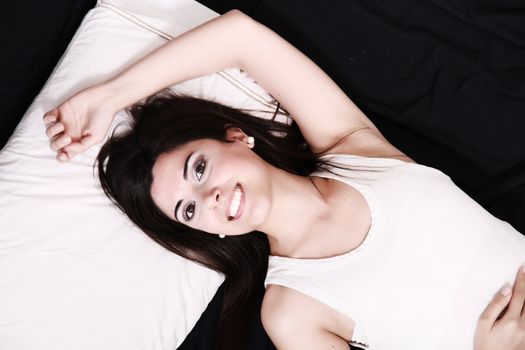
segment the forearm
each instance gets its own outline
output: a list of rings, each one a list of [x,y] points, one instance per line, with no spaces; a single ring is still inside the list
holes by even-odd
[[[359,148],[363,155],[367,153],[363,149],[369,150],[370,137],[383,148],[382,152],[400,152],[391,147],[373,124],[345,94],[329,76],[310,59],[273,31],[240,12],[233,10],[194,29],[176,38],[164,46],[156,50],[104,85],[107,89],[107,103],[113,111],[117,111],[171,85],[233,67],[242,69],[272,96],[277,99],[294,118],[309,145],[314,152],[321,153],[338,145],[357,130],[371,130],[371,136],[361,137],[364,147],[355,145],[357,141],[351,146],[352,150]],[[324,122],[319,122],[321,115]]]
[[[229,67],[239,67],[239,57],[241,50],[243,38],[243,26],[246,26],[250,19],[238,11],[231,11],[179,36],[151,53],[131,66],[114,78],[104,83],[110,96],[112,105],[118,110],[130,105],[164,88],[174,84],[219,71]]]

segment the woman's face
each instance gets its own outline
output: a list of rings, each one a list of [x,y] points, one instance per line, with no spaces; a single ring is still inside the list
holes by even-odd
[[[238,129],[228,131],[227,138],[235,142],[229,143],[206,139],[189,142],[168,153],[159,156],[153,167],[153,180],[151,194],[156,205],[169,217],[190,227],[215,234],[238,235],[257,230],[266,219],[270,210],[271,199],[269,165],[251,150],[253,146],[248,144],[246,135]]]

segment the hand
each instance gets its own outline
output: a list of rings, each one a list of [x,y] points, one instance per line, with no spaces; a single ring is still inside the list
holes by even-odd
[[[50,146],[52,150],[57,152],[57,160],[62,161],[70,160],[76,155],[86,150],[96,144],[102,142],[118,109],[110,101],[110,95],[107,89],[104,85],[97,85],[82,91],[78,93],[44,115],[43,119],[46,124],[46,133],[50,141]]]
[[[525,350],[525,312],[524,308],[525,294],[525,267],[521,267],[519,271],[513,288],[509,285],[504,286],[494,297],[480,317],[476,330],[474,342],[474,350]]]

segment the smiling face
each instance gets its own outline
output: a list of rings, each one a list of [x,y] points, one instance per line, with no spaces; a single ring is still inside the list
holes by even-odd
[[[208,139],[192,141],[158,157],[153,168],[153,179],[151,194],[156,205],[169,217],[190,227],[211,233],[231,235],[243,234],[259,229],[269,215],[271,200],[269,165],[254,153],[246,140],[246,135],[239,130],[229,131],[227,137],[235,142],[229,143]]]

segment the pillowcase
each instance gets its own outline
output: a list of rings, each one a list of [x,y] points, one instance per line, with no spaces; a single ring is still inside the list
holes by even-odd
[[[58,163],[49,145],[42,119],[43,114],[78,91],[108,79],[168,40],[216,16],[214,12],[192,0],[104,0],[88,13],[61,60],[0,154],[0,345],[9,350],[30,349],[173,349],[180,345],[210,301],[223,279],[222,275],[180,257],[159,246],[137,228],[103,194],[92,168],[101,145],[96,146],[67,163]],[[251,79],[238,69],[233,68],[173,86],[173,90],[215,100],[232,106],[264,111],[273,111],[272,98]],[[122,110],[117,115],[113,125],[130,117]],[[283,114],[277,120],[290,121]],[[269,118],[273,113],[261,113]]]

